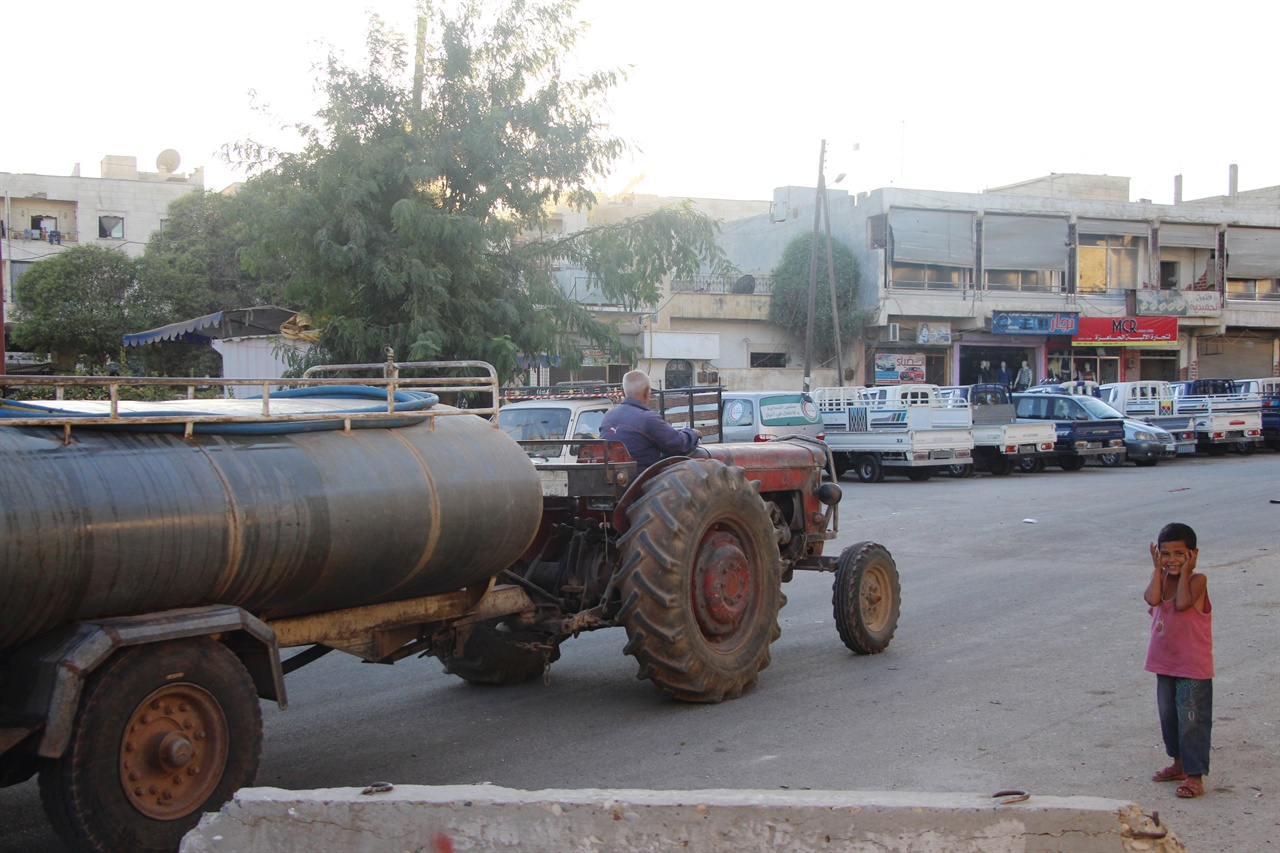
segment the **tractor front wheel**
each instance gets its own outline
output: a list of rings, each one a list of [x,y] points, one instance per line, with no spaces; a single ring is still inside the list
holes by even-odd
[[[881,545],[870,542],[862,542],[845,548],[838,561],[833,590],[833,610],[840,637],[848,648],[858,654],[877,654],[887,647],[895,632],[900,612],[900,584],[896,565],[889,551]]]

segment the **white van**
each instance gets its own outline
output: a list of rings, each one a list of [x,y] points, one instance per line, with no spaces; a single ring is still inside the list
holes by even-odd
[[[824,436],[823,423],[815,400],[808,393],[769,391],[726,391],[722,392],[722,423],[721,440],[725,442],[763,442],[784,436],[800,434],[821,440]]]

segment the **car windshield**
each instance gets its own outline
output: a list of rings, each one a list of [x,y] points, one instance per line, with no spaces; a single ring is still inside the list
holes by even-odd
[[[499,426],[508,435],[517,441],[528,441],[544,439],[565,440],[569,422],[569,410],[562,408],[522,408],[506,407],[499,410]],[[562,444],[547,444],[545,445],[524,445],[525,452],[532,458],[552,458],[560,455]]]
[[[1122,416],[1118,411],[1103,401],[1096,398],[1084,396],[1077,398],[1077,402],[1084,407],[1087,412],[1094,417],[1099,418],[1121,418]]]

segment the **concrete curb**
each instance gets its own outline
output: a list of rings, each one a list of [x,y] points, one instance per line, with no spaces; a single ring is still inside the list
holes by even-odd
[[[419,851],[423,853],[478,853],[482,851],[528,851],[569,853],[687,851],[870,853],[1038,853],[1052,851],[1149,851],[1177,853],[1186,850],[1173,833],[1131,802],[1091,797],[1003,797],[975,794],[886,792],[709,790],[679,791],[585,789],[524,791],[488,785],[469,786],[397,786],[389,790],[345,788],[295,792],[272,788],[244,788],[217,814],[207,814],[182,842],[181,853],[222,853],[226,851]]]

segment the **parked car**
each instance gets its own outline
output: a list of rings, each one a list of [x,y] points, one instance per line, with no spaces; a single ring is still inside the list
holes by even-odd
[[[1123,420],[1125,453],[1103,453],[1098,458],[1099,463],[1105,467],[1122,467],[1126,460],[1134,462],[1138,467],[1148,467],[1156,465],[1160,459],[1174,459],[1178,454],[1177,438],[1169,431],[1144,421],[1127,418]]]
[[[725,442],[744,442],[766,441],[789,435],[801,434],[818,439],[824,439],[823,422],[813,397],[806,393],[769,391],[726,391],[723,395],[721,440]]]

